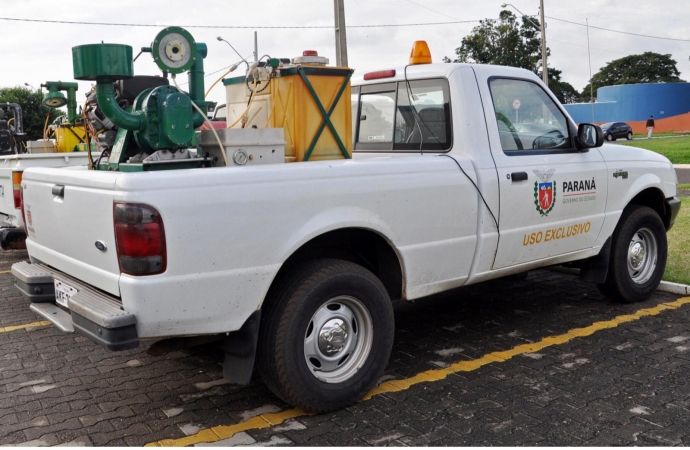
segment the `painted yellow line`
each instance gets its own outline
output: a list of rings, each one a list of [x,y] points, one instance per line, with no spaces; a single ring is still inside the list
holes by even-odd
[[[537,342],[519,345],[508,350],[489,353],[477,359],[457,362],[446,368],[427,370],[407,379],[392,380],[385,382],[371,390],[361,401],[366,401],[377,395],[388,393],[403,391],[419,383],[439,381],[454,373],[474,371],[487,364],[505,362],[519,355],[537,352],[548,347],[564,344],[576,338],[589,336],[599,331],[615,328],[625,323],[635,321],[645,317],[657,315],[668,310],[673,310],[690,303],[690,297],[684,297],[672,302],[663,303],[651,308],[641,309],[631,314],[621,315],[609,320],[597,322],[585,327],[573,329],[561,335],[547,337]],[[147,444],[146,446],[187,446],[199,443],[210,443],[229,438],[240,432],[244,431],[268,428],[279,424],[289,419],[308,415],[300,409],[291,409],[282,412],[257,416],[233,425],[214,427],[202,430],[193,435],[178,439],[167,439]]]
[[[203,430],[193,435],[184,438],[176,439],[167,439],[147,444],[148,447],[155,446],[164,446],[162,447],[174,446],[178,447],[191,445],[204,442],[216,442],[223,439],[227,439],[242,431],[263,429],[279,425],[285,421],[296,417],[309,415],[298,408],[275,413],[265,414],[253,417],[237,424],[225,426],[218,426]]]
[[[13,326],[0,327],[0,333],[5,333],[28,328],[46,326],[51,325],[51,322],[47,321],[40,321],[36,322]]]
[[[11,270],[6,270],[8,271],[0,271],[0,274],[7,274],[11,273]]]

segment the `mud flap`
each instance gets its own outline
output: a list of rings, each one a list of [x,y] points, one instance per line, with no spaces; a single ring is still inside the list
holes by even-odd
[[[253,370],[255,360],[258,341],[261,312],[262,311],[258,310],[253,313],[250,316],[239,330],[228,334],[224,339],[223,348],[225,355],[223,366],[223,374],[224,378],[235,384],[245,385],[250,382]]]
[[[601,249],[598,255],[585,260],[581,266],[580,277],[583,281],[601,284],[605,282],[608,274],[609,266],[609,261],[611,249],[611,237],[609,237]]]

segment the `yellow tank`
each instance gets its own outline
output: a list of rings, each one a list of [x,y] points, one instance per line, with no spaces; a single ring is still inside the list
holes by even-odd
[[[68,123],[57,126],[55,131],[55,135],[57,152],[68,152],[79,151],[77,147],[78,144],[85,142],[85,129],[81,126],[73,126]]]
[[[255,96],[247,115],[248,119],[244,127],[271,128],[283,128],[286,140],[285,151],[285,162],[327,160],[351,158],[353,145],[352,140],[351,92],[350,77],[352,72],[350,68],[305,65],[301,66],[291,65],[276,69],[278,75],[270,80],[269,87]],[[237,77],[224,80],[226,91],[228,127],[242,128],[241,120],[233,126],[246,110],[251,91],[246,87],[246,77]],[[324,123],[324,115],[318,105],[315,96],[327,113],[338,96],[338,101],[329,118],[341,143],[335,138],[328,125]],[[268,71],[265,70],[257,90],[265,87]],[[316,138],[317,133],[321,128],[320,135]]]

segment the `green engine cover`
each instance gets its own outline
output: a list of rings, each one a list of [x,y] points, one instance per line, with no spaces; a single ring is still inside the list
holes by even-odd
[[[132,47],[127,45],[115,44],[90,44],[88,45],[77,46],[72,48],[74,77],[78,80],[96,80],[99,78],[106,78],[117,79],[130,78],[134,76],[132,56]]]
[[[142,150],[149,152],[161,149],[179,149],[191,147],[194,136],[193,119],[193,109],[190,98],[172,86],[161,86],[144,91],[137,96],[134,106],[134,111],[144,111],[146,119],[145,129],[134,133],[135,141]]]

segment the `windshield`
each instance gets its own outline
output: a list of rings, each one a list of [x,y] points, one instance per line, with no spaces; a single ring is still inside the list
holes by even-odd
[[[602,125],[601,126],[602,129],[607,129],[611,127],[614,123],[610,122],[612,123],[606,123]]]

